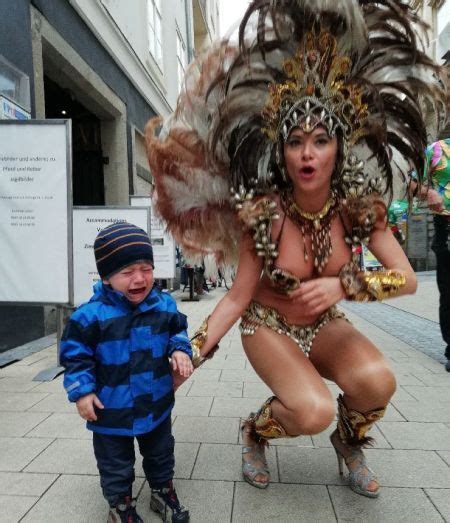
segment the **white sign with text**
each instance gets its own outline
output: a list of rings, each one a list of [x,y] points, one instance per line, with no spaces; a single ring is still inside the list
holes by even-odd
[[[96,268],[93,246],[96,237],[99,231],[113,223],[126,222],[134,224],[148,232],[149,228],[149,209],[145,207],[74,207],[73,212],[73,238],[74,304],[77,306],[89,300],[93,293],[93,287],[100,278]]]
[[[150,197],[138,196],[130,196],[130,204],[133,206],[149,206],[151,217],[151,234],[150,234],[153,250],[155,264],[154,277],[161,279],[170,279],[175,277],[175,266],[176,262],[175,253],[175,243],[172,237],[165,232],[164,224],[154,214],[152,208],[152,201]]]
[[[50,121],[0,122],[0,236],[1,240],[0,261],[1,282],[0,287],[0,302],[66,304],[70,302],[69,262],[70,256],[71,212],[70,193],[71,182],[70,121]]]

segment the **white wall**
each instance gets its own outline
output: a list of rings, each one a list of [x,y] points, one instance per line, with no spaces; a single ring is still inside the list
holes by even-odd
[[[191,12],[191,0],[162,0],[162,31],[163,63],[159,66],[149,51],[148,19],[147,14],[147,0],[69,0],[73,6],[148,102],[158,114],[167,115],[174,109],[178,91],[176,49],[176,30],[177,26],[187,46],[192,37],[192,26],[189,30],[191,34],[189,39],[186,25],[186,1]]]

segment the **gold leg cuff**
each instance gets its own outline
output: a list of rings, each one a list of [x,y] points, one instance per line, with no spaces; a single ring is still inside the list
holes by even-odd
[[[348,409],[345,405],[343,400],[343,396],[340,394],[337,400],[338,404],[338,421],[337,425],[340,437],[342,441],[349,445],[360,447],[371,445],[373,442],[373,438],[365,436],[375,422],[381,419],[385,413],[386,407],[373,410],[364,414],[355,410]]]
[[[251,415],[249,419],[253,426],[253,430],[258,439],[270,439],[290,437],[280,423],[272,417],[272,412],[271,403],[277,397],[273,396],[266,401],[255,415]]]

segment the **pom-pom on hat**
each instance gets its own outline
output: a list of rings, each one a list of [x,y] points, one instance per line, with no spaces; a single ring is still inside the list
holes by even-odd
[[[109,226],[100,231],[97,236],[94,243],[94,253],[98,272],[101,278],[107,278],[125,267],[134,263],[143,262],[147,262],[154,266],[153,251],[148,234],[142,229],[132,224],[124,222],[120,222]]]

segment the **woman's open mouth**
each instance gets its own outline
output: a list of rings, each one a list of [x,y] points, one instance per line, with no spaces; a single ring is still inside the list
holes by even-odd
[[[306,179],[313,177],[315,170],[313,167],[309,166],[305,167],[303,167],[300,171],[300,177]]]

